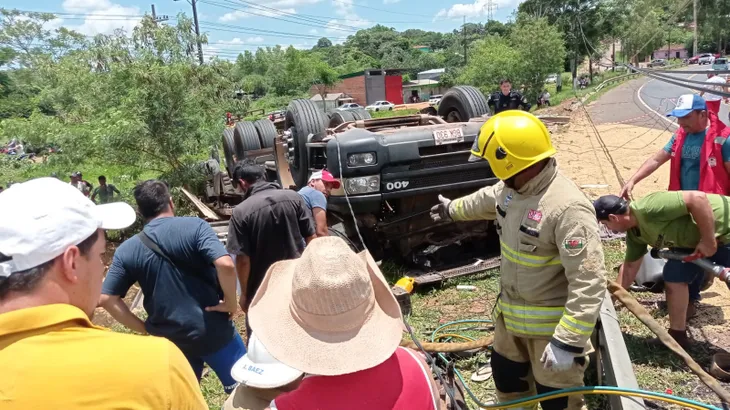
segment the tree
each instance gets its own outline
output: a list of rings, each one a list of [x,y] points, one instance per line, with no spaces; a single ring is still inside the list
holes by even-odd
[[[563,35],[557,27],[549,24],[547,18],[537,18],[524,14],[520,14],[509,38],[511,45],[521,57],[518,77],[520,78],[524,87],[525,94],[528,99],[536,99],[542,90],[547,76],[552,73],[560,73],[566,54]],[[535,32],[541,33],[535,37]]]
[[[332,42],[328,39],[324,37],[323,37],[318,40],[317,44],[312,48],[314,49],[318,49],[332,47]]]
[[[324,62],[317,62],[314,69],[315,75],[314,83],[315,87],[322,98],[323,109],[326,110],[325,98],[327,95],[327,90],[335,85],[339,80],[337,72]]]
[[[485,39],[479,40],[472,44],[469,50],[469,60],[463,71],[456,82],[473,85],[483,89],[481,90],[487,94],[493,91],[501,79],[513,77],[512,81],[516,81],[515,77],[520,71],[522,65],[521,60],[524,56],[520,55],[518,51],[512,47],[507,40],[496,36],[490,36]]]

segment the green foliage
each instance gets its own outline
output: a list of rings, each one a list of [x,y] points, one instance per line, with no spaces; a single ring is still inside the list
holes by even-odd
[[[522,13],[511,31],[510,37],[506,39],[494,35],[474,43],[469,52],[469,62],[455,82],[474,85],[481,88],[486,94],[497,88],[501,79],[507,78],[511,80],[515,88],[522,88],[529,99],[535,99],[542,90],[547,75],[562,71],[561,67],[566,54],[562,36],[556,27],[549,24],[546,18],[538,18]],[[539,36],[534,35],[539,32]]]

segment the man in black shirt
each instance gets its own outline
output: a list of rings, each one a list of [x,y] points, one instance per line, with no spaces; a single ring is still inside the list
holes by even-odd
[[[240,161],[233,170],[233,182],[239,192],[244,192],[244,200],[234,208],[229,224],[227,247],[229,253],[236,255],[236,268],[242,291],[239,302],[241,309],[246,312],[268,269],[276,261],[299,258],[302,237],[308,243],[315,238],[315,228],[302,197],[295,191],[280,188],[277,184],[268,182],[264,178],[264,169],[255,163]],[[247,322],[247,331],[250,336],[250,330]]]
[[[488,103],[494,112],[495,115],[503,111],[522,108],[525,111],[529,112],[531,105],[521,93],[517,91],[513,91],[510,80],[506,79],[500,80],[500,87],[501,91],[491,94]]]

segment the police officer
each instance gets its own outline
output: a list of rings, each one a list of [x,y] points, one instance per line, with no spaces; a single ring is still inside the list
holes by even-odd
[[[509,79],[504,79],[500,81],[500,87],[501,91],[491,94],[487,104],[491,107],[495,114],[508,110],[515,110],[521,107],[525,111],[530,111],[531,105],[527,100],[520,92],[512,90],[512,86]]]
[[[559,172],[554,156],[555,152],[545,125],[533,115],[522,111],[511,110],[491,117],[482,128],[473,154],[487,160],[501,182],[452,201],[439,195],[440,203],[431,209],[431,217],[436,221],[495,220],[501,244],[501,291],[494,310],[495,335],[491,364],[499,401],[503,402],[566,388],[582,386],[589,353],[593,351],[590,339],[606,289],[604,258],[597,222],[592,204],[573,182]],[[581,395],[541,401],[543,410],[583,409],[585,404]]]

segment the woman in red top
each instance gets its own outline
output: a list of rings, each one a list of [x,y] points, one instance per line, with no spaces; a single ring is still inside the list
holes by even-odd
[[[270,405],[271,410],[340,410],[344,408],[355,410],[439,410],[439,395],[429,369],[417,353],[399,346],[403,329],[401,312],[397,302],[374,260],[367,251],[356,255],[342,239],[330,236],[315,239],[307,246],[300,259],[277,262],[270,268],[252,302],[249,310],[251,329],[277,360],[308,375],[294,391],[278,396]]]

